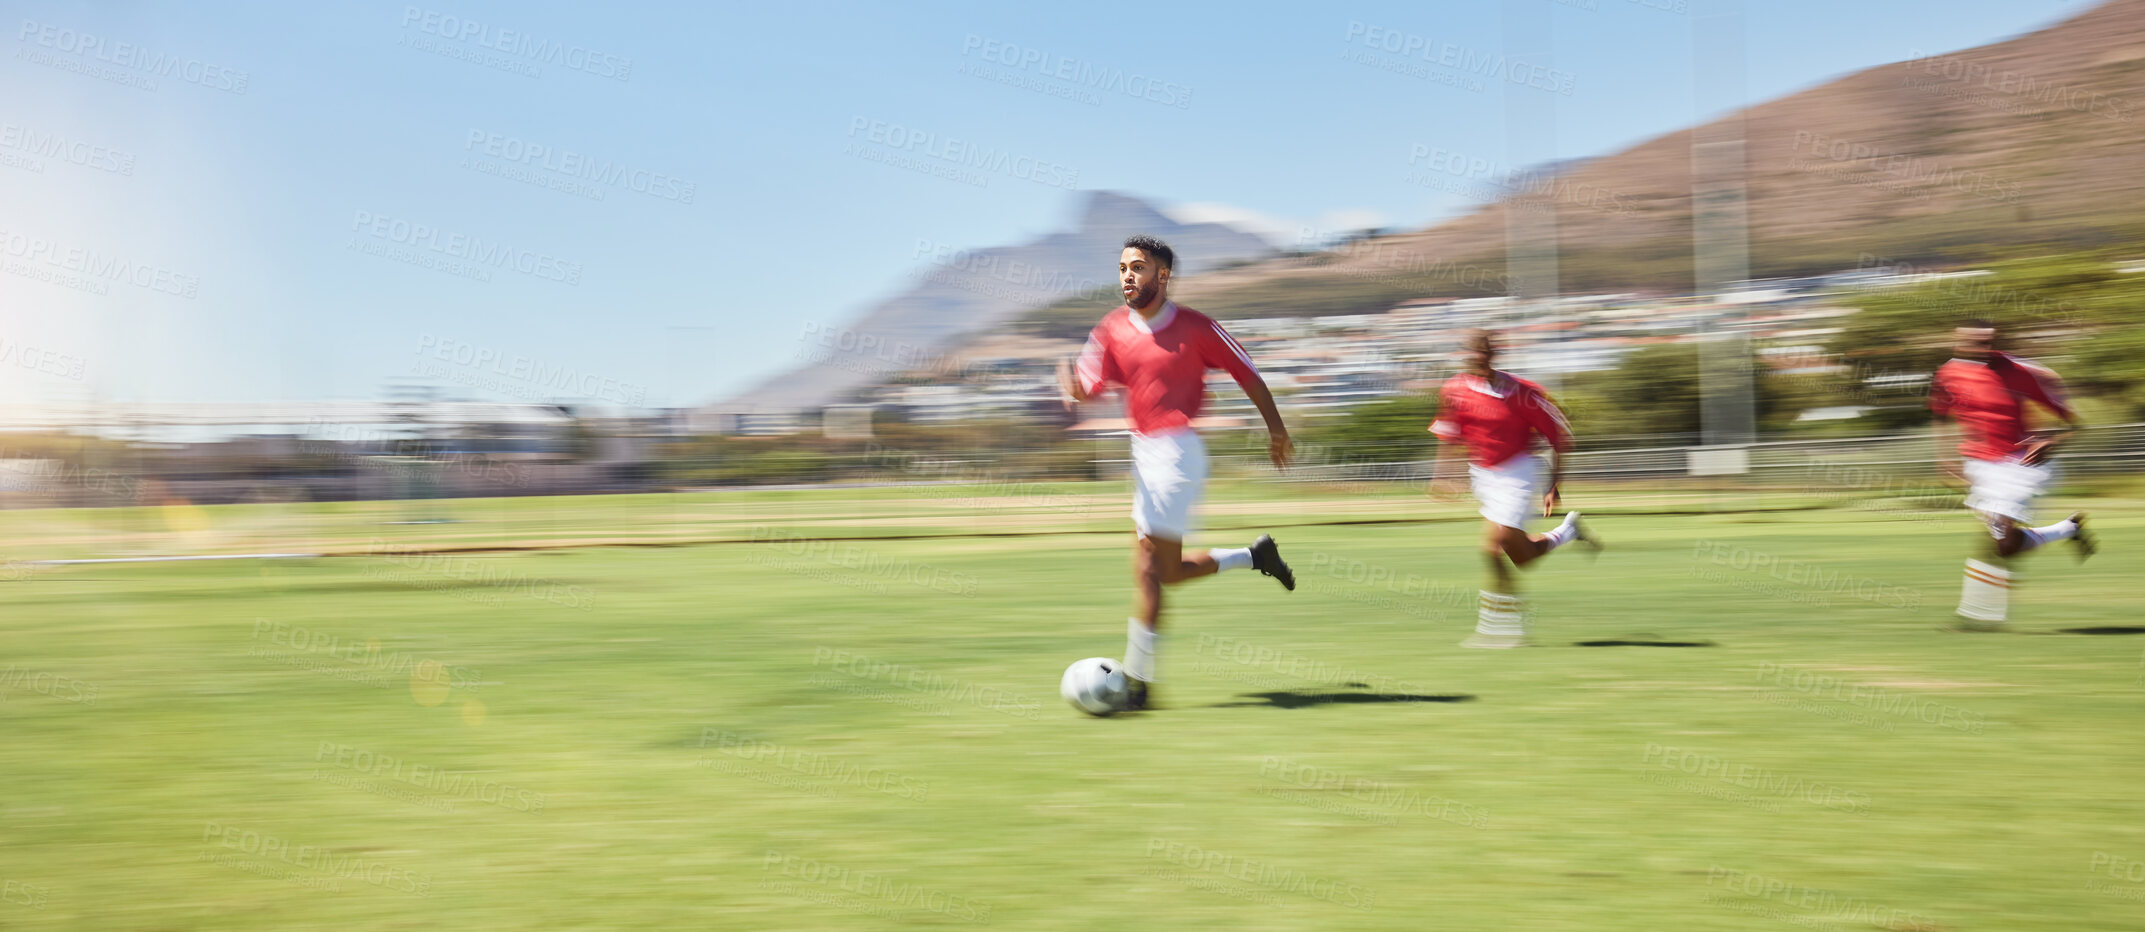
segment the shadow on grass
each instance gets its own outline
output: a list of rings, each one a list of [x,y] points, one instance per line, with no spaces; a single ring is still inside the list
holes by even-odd
[[[1718,646],[1712,641],[1672,641],[1652,639],[1607,639],[1575,642],[1575,646],[1586,647],[1654,647],[1677,648],[1711,647]]]
[[[2100,635],[2104,636],[2121,635],[2134,635],[2145,634],[2145,626],[2102,626],[2100,627],[2085,627],[2062,629],[2057,633],[2083,635]]]
[[[1263,707],[1290,709],[1335,704],[1419,703],[1424,702],[1450,703],[1472,701],[1477,697],[1468,694],[1424,695],[1387,693],[1310,692],[1275,691],[1259,693],[1241,694],[1241,696],[1262,701],[1217,703],[1212,708]]]

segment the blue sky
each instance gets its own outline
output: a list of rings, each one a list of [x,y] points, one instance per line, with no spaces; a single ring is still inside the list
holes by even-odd
[[[0,389],[11,402],[377,400],[391,382],[421,379],[466,398],[673,405],[708,402],[799,361],[805,326],[837,326],[920,271],[919,245],[967,248],[1021,241],[1064,226],[1084,190],[1122,190],[1202,217],[1239,216],[1275,231],[1426,223],[1466,207],[1467,197],[1408,183],[1409,155],[1425,147],[1505,165],[1604,154],[1685,125],[1730,103],[1720,83],[1693,83],[1693,19],[1721,0],[1509,0],[1505,3],[1140,4],[1101,14],[1078,4],[736,4],[612,5],[540,3],[174,4],[16,0],[0,25]],[[1748,3],[1743,82],[1750,101],[1768,99],[1915,53],[1976,46],[2044,26],[2090,6],[2084,0]],[[1537,65],[1532,88],[1470,66],[1505,55]]]

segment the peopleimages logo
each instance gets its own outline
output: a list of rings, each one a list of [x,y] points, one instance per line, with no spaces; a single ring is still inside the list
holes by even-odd
[[[1427,36],[1358,21],[1349,21],[1345,37],[1347,42],[1409,59],[1416,59],[1467,74],[1502,80],[1566,96],[1574,94],[1575,77],[1572,73],[1507,57],[1502,54],[1488,54],[1448,42],[1434,42]]]
[[[1729,761],[1716,756],[1680,747],[1647,743],[1640,762],[1668,772],[1678,772],[1783,799],[1790,799],[1825,808],[1859,814],[1868,812],[1871,798],[1865,793],[1836,784],[1783,773],[1754,765]]]
[[[444,588],[464,591],[464,597],[476,602],[487,589],[492,598],[481,600],[495,605],[507,595],[519,595],[569,608],[588,610],[592,608],[593,592],[588,587],[566,584],[554,579],[531,576],[518,570],[481,562],[469,557],[423,549],[423,545],[390,543],[375,538],[364,552],[381,559],[382,563],[366,570],[368,575],[397,577],[409,580],[424,588]],[[398,566],[407,572],[393,573],[390,568]]]
[[[0,448],[0,467],[5,467],[4,476],[17,491],[56,491],[62,489],[79,489],[114,498],[133,499],[138,495],[140,482],[135,476],[95,467],[86,468],[78,463],[48,458],[33,452]]]
[[[316,750],[315,761],[358,774],[383,779],[457,799],[470,799],[520,812],[541,812],[546,799],[545,794],[512,784],[475,776],[480,771],[455,771],[408,761],[351,745],[321,740]]]
[[[203,841],[206,846],[223,848],[290,867],[301,868],[321,878],[355,879],[388,890],[428,897],[433,881],[429,874],[419,874],[382,860],[336,853],[344,848],[303,844],[293,845],[290,839],[208,820],[204,824]],[[211,859],[213,852],[205,847],[200,860]]]
[[[1913,49],[1904,65],[1910,70],[1958,86],[1976,86],[2001,94],[2041,104],[2054,103],[2072,111],[2101,116],[2120,123],[2133,120],[2135,110],[2130,101],[2082,86],[2067,84],[2029,73],[1993,68],[1985,62],[1953,55],[1926,55],[1922,50]]]
[[[963,42],[962,55],[1014,70],[1064,82],[1062,97],[1088,90],[1101,90],[1180,109],[1189,107],[1193,88],[1123,69],[1105,66],[1028,46],[1023,46],[968,33]],[[1084,103],[1099,104],[1099,100],[1090,95],[1074,97]]]
[[[252,639],[292,649],[281,654],[256,648],[250,654],[337,675],[341,678],[381,686],[401,683],[406,679],[443,692],[453,689],[474,690],[484,685],[480,672],[464,666],[452,665],[403,651],[383,652],[377,638],[361,643],[322,631],[256,617],[253,624]],[[302,655],[315,655],[344,664],[310,663]]]
[[[78,56],[138,73],[118,82],[154,91],[156,83],[140,79],[142,75],[177,79],[208,88],[238,94],[246,93],[251,76],[246,72],[184,56],[156,51],[125,41],[109,42],[106,37],[24,18],[18,32],[18,40],[60,53]],[[36,63],[76,70],[45,59]],[[97,77],[121,77],[116,75],[92,74]]]
[[[856,116],[851,119],[847,136],[883,148],[877,149],[853,141],[844,152],[877,161],[894,155],[909,157],[909,161],[926,160],[916,169],[987,188],[989,175],[1001,174],[1038,184],[1069,189],[1077,186],[1079,169],[1031,156],[892,122]],[[874,159],[864,153],[876,153],[880,158]]]
[[[353,231],[396,246],[425,251],[450,258],[472,266],[486,266],[518,272],[568,285],[579,286],[583,271],[582,264],[505,244],[402,219],[360,210],[354,212]]]
[[[1532,196],[1572,205],[1621,214],[1630,214],[1637,208],[1620,193],[1591,184],[1575,182],[1562,173],[1536,169],[1523,169],[1421,143],[1410,146],[1408,164],[1414,168],[1406,178],[1409,182],[1437,188],[1434,179],[1447,178],[1476,186],[1493,198]]]
[[[1302,655],[1286,653],[1274,648],[1241,639],[1202,633],[1195,643],[1194,654],[1239,667],[1268,672],[1329,687],[1363,688],[1378,694],[1403,694],[1419,692],[1425,688],[1420,684],[1350,666],[1342,666]]]
[[[911,800],[921,800],[928,794],[929,784],[895,770],[838,759],[828,754],[810,752],[712,727],[704,727],[699,746],[742,761],[764,764],[809,778],[858,786],[868,790]],[[718,763],[709,758],[704,763],[710,765]],[[808,783],[799,788],[811,788]]]
[[[647,387],[619,381],[603,374],[518,354],[504,354],[495,347],[484,346],[426,333],[421,335],[416,352],[424,372],[432,376],[451,379],[461,384],[524,397],[572,394],[637,406],[646,399]],[[434,361],[445,365],[422,365]]]
[[[1822,169],[1828,161],[1835,168],[1860,168],[1903,185],[1922,185],[1949,189],[2002,202],[2014,200],[2023,194],[2018,182],[2005,180],[1980,171],[1961,169],[1943,160],[1893,153],[1876,146],[1805,131],[1796,131],[1792,148],[1799,154],[1807,152],[1810,157],[1789,159],[1789,168],[1799,170]]]
[[[1146,857],[1261,888],[1299,895],[1352,909],[1367,910],[1373,908],[1376,892],[1337,879],[1314,875],[1262,861],[1151,836],[1146,843]]]
[[[639,168],[568,149],[557,148],[482,129],[470,129],[465,140],[465,151],[599,185],[620,188],[657,198],[691,204],[697,195],[697,184],[671,175]]]
[[[829,566],[854,571],[863,576],[908,583],[920,587],[964,597],[974,597],[978,592],[979,578],[971,573],[949,569],[940,565],[897,558],[850,544],[838,547],[836,541],[799,535],[768,526],[754,526],[751,541],[770,545],[770,550],[791,556],[820,561]]]
[[[1009,693],[997,687],[967,682],[910,665],[891,663],[848,651],[821,647],[815,649],[812,665],[815,669],[824,666],[857,680],[879,682],[948,702],[967,704],[1020,718],[1034,719],[1040,716],[1040,702],[1030,695]]]
[[[1474,828],[1487,828],[1489,810],[1439,796],[1421,794],[1407,788],[1366,779],[1286,758],[1266,757],[1257,773],[1290,789],[1316,792],[1329,798],[1337,797],[1357,801],[1388,814],[1420,815]]]
[[[7,879],[0,887],[0,902],[36,909],[42,909],[47,905],[50,888],[46,885]]]
[[[1069,295],[1093,290],[1111,283],[1107,278],[1083,276],[1015,258],[1003,251],[990,249],[971,250],[924,238],[917,238],[911,259],[922,259],[944,270],[994,279],[1011,286],[1002,293],[1028,300],[1039,297]],[[942,283],[963,287],[968,278],[947,275]]]
[[[1860,253],[1857,269],[1881,269],[1893,275],[1920,279],[1917,287],[1902,298],[1921,306],[1949,312],[1955,320],[1964,319],[1966,305],[1981,305],[1993,308],[1997,316],[2015,319],[2029,317],[2036,322],[2048,322],[2077,327],[2085,322],[2085,312],[2070,300],[2052,301],[2042,295],[2021,291],[1991,282],[1991,277],[1945,274],[1949,269],[1917,264],[1896,258]]]
[[[1916,720],[1943,728],[1979,735],[1987,728],[1987,718],[1985,714],[1902,691],[1869,684],[1856,683],[1822,673],[1794,668],[1771,662],[1763,662],[1758,667],[1757,682],[1808,696],[1819,697],[1873,711]]]
[[[135,154],[79,139],[70,138],[61,133],[44,131],[10,122],[0,124],[0,149],[15,150],[32,156],[58,160],[82,167],[128,176],[133,175],[137,158]]]
[[[192,300],[199,294],[200,277],[86,247],[74,246],[42,236],[0,229],[0,256],[70,273],[82,283],[98,287],[81,289],[104,295],[103,282],[117,282]]]
[[[765,852],[762,870],[771,877],[761,883],[763,889],[777,890],[891,920],[909,919],[898,910],[917,910],[971,924],[988,924],[994,905],[905,879],[894,879],[899,872],[860,871],[814,858],[771,849]]]
[[[1764,574],[1791,587],[1803,589],[1810,595],[1832,594],[1891,607],[1912,609],[1921,607],[1922,595],[1918,590],[1887,584],[1808,561],[1788,559],[1727,542],[1700,539],[1694,542],[1692,575],[1704,575],[1699,566],[1702,557],[1713,565],[1751,574]],[[1724,575],[1714,571],[1715,578]]]
[[[515,71],[534,77],[541,76],[529,65],[542,64],[558,66],[624,82],[631,77],[633,59],[565,43],[538,38],[525,31],[504,28],[432,10],[410,6],[405,8],[401,26],[451,42],[458,42],[501,53],[523,66]]]
[[[1716,866],[1710,866],[1706,886],[1738,893],[1762,902],[1770,901],[1795,912],[1774,911],[1771,917],[1804,926],[1838,923],[1853,923],[1859,926],[1889,929],[1931,929],[1944,927],[1926,915],[1770,876]]]
[[[97,686],[75,678],[44,671],[37,671],[20,668],[10,663],[5,669],[0,669],[0,687],[24,689],[56,699],[88,705],[94,704],[98,690]]]

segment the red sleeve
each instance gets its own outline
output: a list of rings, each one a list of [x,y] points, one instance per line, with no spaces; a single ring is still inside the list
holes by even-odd
[[[1208,367],[1222,369],[1228,372],[1240,386],[1259,379],[1259,374],[1247,351],[1216,321],[1208,319],[1206,332],[1201,341],[1202,360]]]
[[[1949,363],[1936,372],[1932,378],[1929,396],[1929,408],[1938,417],[1950,417],[1954,404],[1953,395],[1948,385],[1947,372],[1949,368]]]
[[[2051,370],[2029,362],[2020,361],[2019,369],[2030,377],[2025,382],[2025,395],[2067,420],[2074,416],[2067,402],[2067,394],[2059,377]]]
[[[1560,452],[1568,452],[1572,446],[1570,430],[1565,416],[1543,390],[1529,386],[1519,400],[1519,411],[1528,424],[1541,434],[1551,447]]]
[[[1092,329],[1076,368],[1076,377],[1084,393],[1091,398],[1099,397],[1106,389],[1109,383],[1124,384],[1124,377],[1109,349],[1105,331],[1106,321]]]
[[[1452,389],[1449,382],[1440,387],[1438,413],[1436,418],[1429,426],[1428,430],[1445,442],[1459,443],[1463,440],[1462,417],[1459,408],[1452,403]]]

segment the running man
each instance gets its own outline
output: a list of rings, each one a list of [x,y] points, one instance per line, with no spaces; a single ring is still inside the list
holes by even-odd
[[[1530,536],[1525,530],[1540,480],[1540,459],[1534,452],[1545,440],[1549,449],[1549,479],[1540,499],[1543,516],[1551,516],[1559,503],[1564,454],[1571,448],[1567,419],[1538,384],[1492,368],[1498,344],[1491,330],[1470,331],[1461,345],[1466,368],[1441,386],[1439,413],[1428,429],[1443,441],[1429,491],[1436,498],[1456,498],[1450,462],[1461,445],[1467,449],[1472,488],[1486,522],[1483,546],[1488,566],[1487,587],[1481,591],[1477,630],[1461,646],[1475,648],[1509,648],[1525,646],[1525,618],[1512,567],[1527,567],[1559,547],[1577,540],[1600,547],[1581,525],[1578,511],[1568,512],[1560,525],[1546,534]]]
[[[1208,369],[1228,371],[1260,412],[1268,429],[1270,458],[1277,467],[1287,466],[1292,444],[1269,390],[1245,350],[1214,320],[1167,298],[1174,262],[1173,249],[1151,235],[1127,238],[1117,267],[1125,304],[1107,313],[1091,332],[1076,368],[1060,360],[1057,379],[1069,405],[1100,397],[1112,384],[1123,386],[1131,434],[1134,487],[1136,614],[1129,619],[1124,669],[1131,685],[1130,709],[1151,708],[1163,587],[1230,569],[1254,568],[1293,590],[1294,578],[1271,536],[1261,535],[1249,548],[1208,550],[1187,558],[1182,549],[1194,503],[1202,496],[1208,472],[1206,448],[1191,424],[1203,408]]]
[[[2081,560],[2095,552],[2096,544],[2084,527],[2086,516],[2082,511],[2057,524],[2030,528],[2032,502],[2052,481],[2056,472],[2048,458],[2077,427],[2077,418],[2064,399],[2061,382],[2051,370],[1998,350],[1998,329],[1988,320],[1974,319],[1954,329],[1955,357],[1939,368],[1933,382],[1929,405],[1940,423],[1935,433],[1940,474],[1970,484],[1966,505],[1982,518],[1989,536],[1966,561],[1961,598],[1956,612],[1962,619],[1953,631],[2001,631],[2007,620],[2008,592],[2013,582],[2012,558],[2054,541],[2071,539]],[[2058,431],[2036,433],[2030,429],[2026,405],[2028,399],[2058,416],[2066,426]],[[1945,449],[1953,432],[1961,435],[1956,458]]]

